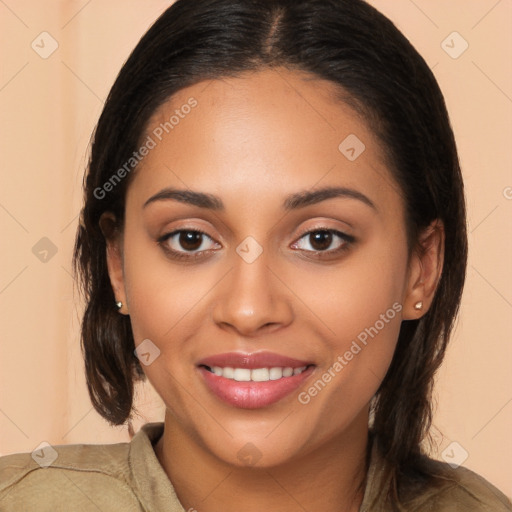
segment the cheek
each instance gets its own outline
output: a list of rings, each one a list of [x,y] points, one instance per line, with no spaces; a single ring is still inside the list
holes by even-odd
[[[214,266],[210,268],[178,265],[170,261],[159,247],[143,233],[134,230],[125,234],[125,257],[124,261],[125,283],[132,329],[136,347],[148,338],[158,348],[159,355],[155,362],[142,368],[159,393],[173,397],[173,402],[179,399],[180,393],[176,392],[182,384],[188,382],[195,367],[194,363],[198,358],[198,339],[208,337],[200,332],[207,329],[208,301],[216,284],[222,277],[225,270]]]
[[[126,292],[136,345],[141,338],[153,337],[157,339],[171,332],[179,321],[193,306],[206,291],[191,277],[191,267],[182,271],[166,257],[164,252],[133,218],[130,225],[131,229],[126,229],[124,243],[124,273]]]
[[[317,319],[316,324],[323,327],[324,333],[334,340],[333,347],[339,345],[338,349],[342,350],[347,341],[354,339],[367,328],[372,327],[377,321],[380,328],[383,320],[387,328],[391,323],[400,324],[400,316],[392,304],[401,304],[407,271],[407,249],[405,239],[398,232],[395,237],[374,237],[363,246],[358,247],[337,265],[311,267],[312,271],[300,271],[300,278],[290,273],[289,279],[293,281],[293,289],[297,296],[307,298],[306,304]],[[310,321],[314,318],[309,314]],[[394,334],[390,332],[391,340]],[[382,314],[385,318],[381,321]]]
[[[151,384],[171,410],[185,411],[189,405],[186,399],[187,395],[183,391],[190,376],[191,362],[193,358],[190,352],[191,344],[186,342],[194,335],[196,322],[192,326],[189,317],[195,306],[206,293],[207,289],[190,279],[187,273],[177,271],[175,266],[171,266],[161,251],[142,237],[132,236],[125,236],[125,257],[124,264],[126,292],[128,300],[130,319],[136,348],[141,345],[140,353],[151,353],[149,364],[143,364],[145,359],[141,358],[142,367]]]
[[[323,418],[321,431],[324,436],[334,435],[341,430],[348,428],[352,421],[360,416],[373,398],[386,374],[393,357],[400,329],[402,306],[399,301],[391,302],[389,297],[384,293],[367,302],[364,294],[358,297],[352,297],[352,302],[343,309],[336,309],[336,304],[329,304],[329,310],[324,306],[325,317],[335,334],[325,338],[324,350],[328,355],[324,360],[324,364],[316,370],[316,375],[297,397],[299,403],[305,407],[305,429],[315,429],[316,418]]]
[[[299,398],[299,402],[309,407],[317,408],[330,419],[325,428],[337,429],[340,423],[356,416],[375,394],[389,367],[394,353],[402,319],[402,292],[406,281],[407,251],[404,238],[396,237],[394,241],[376,240],[347,260],[334,271],[325,270],[301,282],[302,289],[295,289],[298,296],[308,296],[308,306],[319,315],[316,324],[320,330],[328,348],[323,366],[319,368],[312,384]],[[344,412],[334,415],[335,410]]]

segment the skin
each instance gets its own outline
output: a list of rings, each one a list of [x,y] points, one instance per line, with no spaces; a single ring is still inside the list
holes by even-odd
[[[107,251],[109,272],[116,299],[123,302],[121,313],[130,315],[136,345],[149,338],[162,353],[143,371],[166,404],[165,432],[154,448],[158,458],[171,481],[184,508],[201,511],[321,510],[325,512],[358,511],[363,495],[367,445],[369,404],[391,362],[402,320],[420,318],[430,306],[442,268],[443,226],[437,221],[420,235],[416,250],[408,254],[403,199],[384,158],[381,146],[369,127],[350,107],[335,98],[333,84],[304,73],[278,68],[197,84],[179,92],[156,112],[148,127],[148,134],[193,95],[199,104],[145,157],[127,191],[125,225],[121,235],[109,238]],[[195,365],[205,356],[232,351],[252,353],[264,350],[314,362],[316,369],[300,389],[269,407],[245,411],[222,402],[207,389]],[[396,302],[403,307],[333,379],[304,406],[298,400],[298,392],[306,390],[348,350],[358,334],[374,324]],[[351,187],[368,197],[376,208],[350,197],[333,198],[289,212],[281,207],[287,195],[326,186]],[[155,201],[144,207],[147,199],[168,186],[219,195],[226,210],[213,211],[172,200]],[[195,245],[204,254],[194,262],[171,259],[163,245],[188,254],[177,236],[160,245],[158,238],[177,230],[200,229],[208,234]],[[350,134],[356,134],[367,148],[355,161],[349,161],[337,147]],[[254,238],[264,251],[249,265],[235,250],[248,235]],[[350,245],[335,235],[323,247],[305,232],[331,228],[356,238]],[[256,463],[238,457],[238,452],[250,442]],[[413,307],[422,300],[422,311]],[[105,213],[102,223],[113,217]],[[345,251],[334,254],[344,243]],[[325,252],[315,257],[314,250]]]

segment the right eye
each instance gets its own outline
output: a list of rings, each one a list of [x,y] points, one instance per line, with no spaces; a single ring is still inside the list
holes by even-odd
[[[172,257],[178,259],[194,259],[201,256],[201,254],[209,250],[204,248],[204,237],[206,237],[213,242],[213,240],[209,235],[202,231],[194,229],[180,229],[164,235],[158,239],[158,242],[167,253]]]

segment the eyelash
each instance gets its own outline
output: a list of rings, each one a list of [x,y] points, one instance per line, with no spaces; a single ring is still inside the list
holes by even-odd
[[[213,240],[206,232],[196,229],[180,229],[164,235],[157,240],[157,242],[167,254],[169,254],[173,259],[182,260],[194,261],[200,258],[204,257],[204,253],[209,251],[187,252],[177,251],[168,247],[165,243],[171,238],[180,233],[198,233],[207,237]],[[355,238],[352,236],[337,230],[325,228],[317,228],[305,232],[297,239],[300,240],[306,236],[314,233],[325,232],[335,235],[342,239],[345,242],[338,248],[333,250],[323,251],[318,251],[302,250],[308,253],[313,253],[317,258],[322,259],[323,255],[334,256],[345,252],[355,242]]]

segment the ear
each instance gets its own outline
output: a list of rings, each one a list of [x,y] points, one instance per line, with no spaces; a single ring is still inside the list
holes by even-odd
[[[432,303],[442,271],[444,259],[445,233],[443,222],[437,219],[421,232],[416,246],[412,252],[409,263],[405,297],[403,303],[403,320],[409,320],[418,319],[428,311]],[[414,307],[420,303],[422,308]]]
[[[100,218],[99,225],[106,241],[106,255],[108,271],[111,284],[114,294],[116,302],[121,302],[122,306],[118,311],[122,314],[128,314],[128,308],[125,290],[123,263],[122,240],[122,235],[118,229],[115,215],[110,212],[104,212]]]

